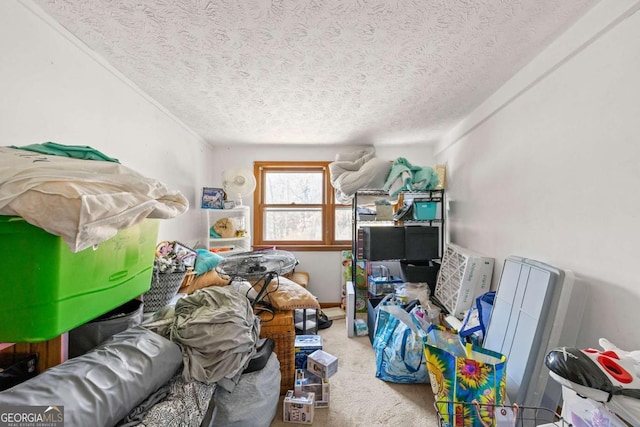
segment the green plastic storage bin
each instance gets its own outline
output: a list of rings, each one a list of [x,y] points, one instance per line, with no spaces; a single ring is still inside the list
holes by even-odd
[[[36,342],[50,339],[93,319],[146,292],[150,287],[159,223],[157,219],[147,219],[132,227],[119,231],[117,235],[93,248],[73,253],[62,239],[28,223],[20,217],[0,216],[0,249],[1,253],[0,292],[0,342]]]

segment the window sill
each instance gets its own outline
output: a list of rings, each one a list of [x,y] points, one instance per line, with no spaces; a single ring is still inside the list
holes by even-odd
[[[351,250],[351,244],[341,245],[306,245],[284,244],[264,244],[260,245],[254,245],[253,250],[270,249],[274,248],[279,250],[296,251],[321,252]]]

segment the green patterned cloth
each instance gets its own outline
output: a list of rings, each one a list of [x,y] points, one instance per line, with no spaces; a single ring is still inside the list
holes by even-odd
[[[39,144],[33,144],[19,147],[17,146],[10,146],[10,148],[25,150],[39,153],[47,155],[52,155],[68,157],[87,160],[95,160],[119,163],[119,159],[112,158],[89,146],[83,146],[65,145],[52,142],[47,142]]]

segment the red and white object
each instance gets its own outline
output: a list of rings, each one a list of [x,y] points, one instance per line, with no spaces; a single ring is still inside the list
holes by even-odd
[[[640,425],[640,351],[627,352],[616,347],[606,339],[601,339],[600,344],[604,350],[590,349],[579,349],[563,347],[551,351],[546,355],[545,364],[550,370],[550,376],[563,386],[573,390],[580,395],[598,402],[604,403],[609,409],[635,425]]]

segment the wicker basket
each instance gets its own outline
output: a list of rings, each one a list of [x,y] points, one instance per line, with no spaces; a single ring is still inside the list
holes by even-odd
[[[280,365],[281,377],[280,394],[283,395],[289,390],[293,390],[294,386],[295,366],[295,330],[293,312],[292,310],[285,311],[276,311],[272,320],[270,313],[262,313],[258,316],[262,319],[260,337],[263,338],[270,338],[274,340],[275,344],[274,350],[278,358]]]
[[[154,312],[167,305],[176,294],[182,283],[186,275],[186,271],[181,272],[167,273],[158,273],[154,272],[152,276],[152,280],[150,288],[148,292],[144,293],[143,298],[144,306],[143,310],[145,313]]]

